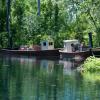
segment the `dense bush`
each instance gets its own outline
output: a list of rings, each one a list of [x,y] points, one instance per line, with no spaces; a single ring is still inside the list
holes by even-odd
[[[92,56],[88,58],[87,58],[83,65],[84,72],[92,72],[90,73],[95,72],[99,72],[100,70],[100,58],[97,58],[93,56]]]
[[[81,68],[80,67],[80,71],[83,77],[84,81],[93,82],[99,82],[100,84],[100,58],[97,58],[93,56],[89,57],[88,57]]]

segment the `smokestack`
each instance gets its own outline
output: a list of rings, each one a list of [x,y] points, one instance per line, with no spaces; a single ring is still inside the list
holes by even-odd
[[[89,47],[92,48],[93,48],[93,43],[92,36],[92,32],[91,32],[87,34],[89,35]]]

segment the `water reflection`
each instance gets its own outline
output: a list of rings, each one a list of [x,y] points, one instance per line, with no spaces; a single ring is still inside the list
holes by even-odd
[[[78,66],[78,63],[74,61],[68,60],[52,60],[40,59],[24,57],[16,57],[2,56],[0,59],[0,100],[99,100],[100,98],[99,91],[100,93],[100,83],[93,83],[85,81],[82,75],[75,70],[75,67]]]

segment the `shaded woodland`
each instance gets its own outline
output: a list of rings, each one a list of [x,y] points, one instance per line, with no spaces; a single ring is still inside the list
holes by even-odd
[[[0,48],[7,48],[11,46],[13,48],[15,48],[21,45],[30,44],[39,44],[41,40],[45,38],[48,39],[49,36],[54,39],[55,45],[55,47],[62,47],[63,45],[63,40],[66,39],[77,39],[81,42],[85,42],[88,46],[88,33],[91,32],[93,33],[93,40],[94,46],[100,46],[100,0],[40,0],[40,9],[39,8],[38,2],[39,0],[0,0]]]

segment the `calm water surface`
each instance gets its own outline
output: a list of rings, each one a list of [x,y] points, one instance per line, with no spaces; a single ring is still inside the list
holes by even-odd
[[[48,60],[44,59],[38,60],[36,58],[26,57],[15,57],[3,56],[1,57],[0,58],[0,100],[100,100],[100,82],[92,82],[85,79],[84,78],[78,71],[76,71],[77,62],[72,61],[68,60]]]

